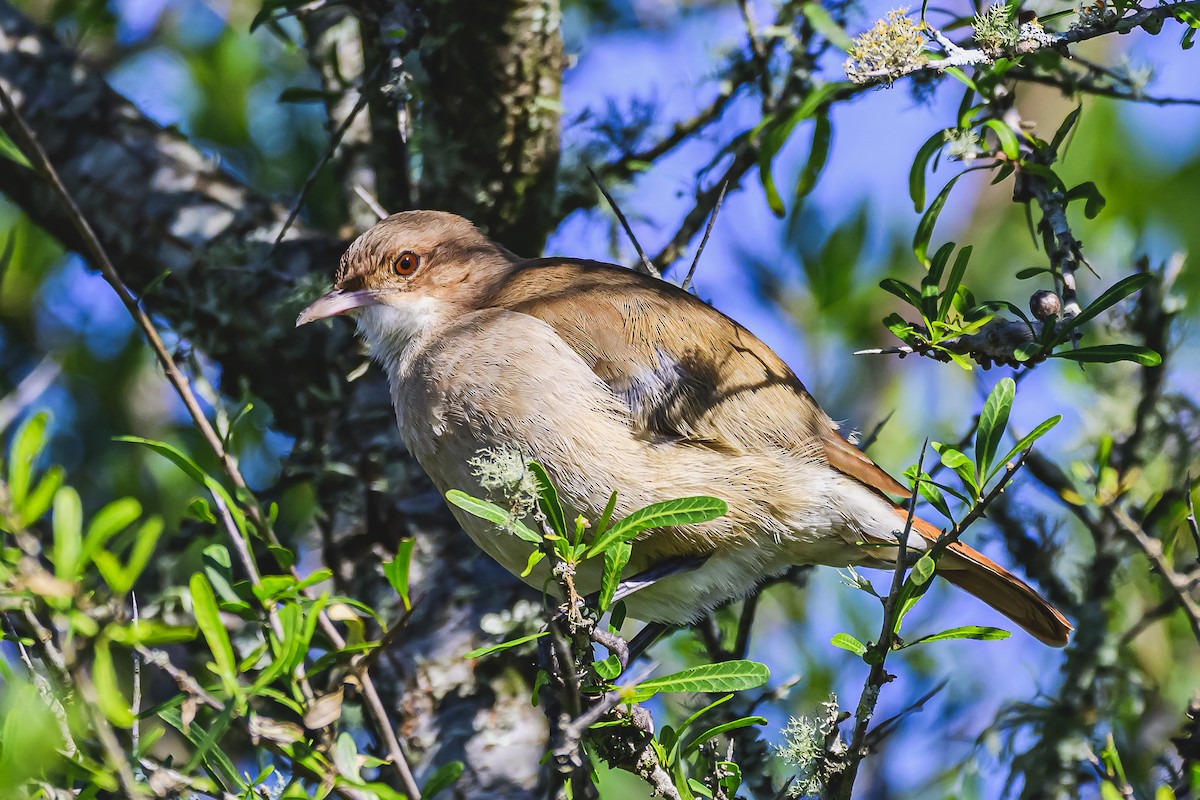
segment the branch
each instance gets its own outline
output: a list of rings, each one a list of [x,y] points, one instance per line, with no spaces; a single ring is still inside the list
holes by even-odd
[[[1008,47],[972,48],[955,44],[925,22],[925,28],[942,50],[941,57],[930,60],[924,52],[914,53],[902,63],[892,64],[882,68],[859,69],[864,62],[870,62],[880,42],[868,38],[874,31],[859,37],[851,57],[846,63],[846,75],[854,82],[865,85],[890,83],[901,77],[920,72],[942,73],[951,68],[994,64],[999,59],[1010,59],[1047,50],[1055,50],[1065,54],[1069,45],[1114,33],[1127,33],[1139,28],[1156,31],[1166,19],[1173,18],[1182,10],[1190,10],[1200,7],[1198,2],[1180,2],[1140,9],[1124,18],[1106,10],[1095,15],[1093,21],[1077,25],[1062,33],[1049,33],[1036,20],[1022,25],[1016,43]]]

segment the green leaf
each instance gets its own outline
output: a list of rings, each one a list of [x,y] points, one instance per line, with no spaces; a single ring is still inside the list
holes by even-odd
[[[1082,103],[1066,116],[1060,125],[1055,134],[1050,145],[1051,151],[1056,154],[1070,132],[1077,122],[1082,110]]]
[[[967,264],[973,251],[973,246],[967,245],[960,250],[952,268],[943,292],[937,315],[939,321],[946,320],[950,311],[953,306],[953,302],[966,271]]]
[[[24,504],[32,481],[34,463],[45,449],[47,442],[47,430],[50,417],[47,412],[39,412],[30,416],[15,433],[10,446],[9,461],[8,493],[12,505],[19,508]]]
[[[835,47],[847,53],[854,47],[854,42],[842,27],[834,20],[823,6],[817,3],[806,3],[800,8],[813,29]]]
[[[82,542],[82,504],[78,493],[72,486],[63,486],[56,492],[53,503],[53,546],[52,555],[56,576],[65,580],[76,580],[82,567],[81,556],[83,551]]]
[[[84,565],[97,552],[104,547],[111,538],[133,524],[141,515],[143,510],[141,505],[136,499],[127,497],[115,500],[107,504],[94,515],[88,526],[83,545],[83,553]]]
[[[934,442],[932,446],[939,455],[942,465],[955,471],[970,488],[978,495],[979,491],[973,462],[964,454],[952,446],[946,444]]]
[[[32,164],[17,145],[13,142],[7,133],[2,129],[0,129],[0,156],[8,159],[23,167],[28,168],[32,170]]]
[[[552,530],[560,536],[565,538],[569,537],[565,513],[556,489],[544,467],[536,461],[530,461],[528,467],[539,484],[539,505],[549,521]]]
[[[922,305],[921,300],[921,294],[912,286],[896,279],[886,278],[879,282],[879,287],[901,299],[920,310]]]
[[[137,532],[134,545],[127,562],[123,565],[112,553],[102,549],[92,553],[92,559],[105,580],[115,595],[123,595],[129,592],[147,565],[164,527],[162,519],[156,516],[146,520]]]
[[[604,659],[595,661],[592,665],[600,679],[606,681],[611,681],[617,678],[621,674],[622,670],[619,658],[616,654],[612,654]]]
[[[1011,632],[996,627],[980,626],[962,626],[919,638],[905,643],[905,647],[911,647],[917,644],[953,639],[996,640],[1002,640],[1011,637]]]
[[[910,170],[909,181],[910,196],[913,202],[915,211],[919,212],[923,209],[925,202],[925,171],[929,161],[941,150],[945,143],[945,129],[936,132],[919,149]]]
[[[712,664],[704,664],[682,670],[669,675],[644,681],[634,688],[638,697],[644,699],[660,692],[733,692],[756,688],[765,684],[771,675],[765,664],[747,660],[731,660]]]
[[[484,500],[478,499],[458,490],[452,489],[445,494],[448,502],[479,518],[492,522],[506,531],[510,531],[521,539],[537,544],[541,544],[542,536],[532,530],[522,522],[513,518],[509,512],[494,504]]]
[[[231,793],[250,789],[232,762],[220,746],[220,739],[228,728],[230,719],[235,709],[231,704],[217,715],[216,720],[207,726],[195,723],[185,726],[178,706],[170,706],[159,709],[158,716],[185,736],[197,749],[182,770],[186,774],[197,765],[202,759],[217,779],[222,783],[225,790]],[[178,699],[181,703],[184,695],[179,695]]]
[[[815,122],[808,160],[798,179],[795,192],[795,198],[798,202],[808,195],[815,187],[819,177],[828,160],[832,130],[830,120],[826,112],[815,117]],[[822,8],[815,3],[809,3],[802,7],[806,9]]]
[[[727,732],[757,725],[767,725],[767,719],[760,716],[750,716],[733,720],[711,727],[695,737],[683,748],[683,756],[685,757],[696,751],[705,743]]]
[[[1016,161],[1020,158],[1018,138],[1012,129],[1002,121],[995,119],[990,119],[983,124],[995,133],[1003,152],[1010,161]]]
[[[544,559],[546,554],[541,549],[535,549],[531,551],[527,561],[526,566],[520,575],[522,579],[528,576],[537,565]]]
[[[1074,187],[1066,193],[1065,197],[1068,202],[1072,200],[1085,199],[1085,207],[1084,212],[1087,219],[1094,219],[1106,205],[1106,201],[1094,182],[1088,181]]]
[[[208,487],[212,479],[190,457],[174,446],[164,442],[133,436],[116,436],[113,441],[140,444],[163,456],[173,463],[196,482],[202,486]]]
[[[598,603],[601,612],[607,611],[611,605],[616,591],[619,585],[622,572],[627,564],[632,551],[632,545],[627,542],[622,542],[608,549],[604,553],[605,564],[602,577],[600,597]]]
[[[936,570],[936,565],[932,558],[927,554],[923,554],[917,561],[912,570],[910,578],[914,585],[919,586],[926,584],[933,576]]]
[[[617,500],[618,493],[614,489],[597,524],[593,534],[596,537],[601,536],[608,528],[611,522]]]
[[[1083,363],[1111,363],[1123,361],[1128,361],[1136,363],[1142,366],[1153,367],[1159,366],[1162,362],[1162,356],[1152,349],[1144,346],[1127,344],[1111,344],[1059,351],[1052,353],[1050,357],[1062,358]]]
[[[112,641],[130,647],[140,645],[154,647],[191,641],[195,639],[198,629],[194,626],[171,625],[157,621],[140,618],[138,621],[120,625],[112,623],[105,627],[103,635]]]
[[[547,630],[537,633],[525,636],[499,644],[482,647],[471,651],[464,655],[464,659],[475,659],[501,652],[541,638],[549,634]]]
[[[214,592],[206,577],[201,573],[193,573],[189,585],[194,615],[213,655],[218,674],[229,695],[236,696],[238,692],[236,661],[228,633],[221,620]]]
[[[395,557],[384,564],[384,572],[389,582],[400,597],[406,611],[412,610],[409,595],[409,578],[412,555],[416,540],[410,537],[400,540]]]
[[[423,800],[429,800],[454,784],[464,772],[465,766],[462,761],[451,761],[441,766],[430,776],[421,792]]]
[[[981,412],[977,429],[975,447],[975,459],[976,475],[980,476],[980,483],[986,483],[986,476],[991,476],[991,467],[997,450],[1006,429],[1016,388],[1015,383],[1011,378],[1006,377],[999,380],[990,393]]]
[[[927,251],[930,239],[937,220],[948,198],[950,192],[958,180],[970,170],[967,170],[951,178],[935,198],[923,215],[918,225],[913,240],[913,251],[920,263],[924,266],[928,267]]]
[[[1066,340],[1068,332],[1082,325],[1117,303],[1134,293],[1156,278],[1152,273],[1144,272],[1131,275],[1119,281],[1103,293],[1092,303],[1074,317],[1066,321],[1065,325],[1057,333],[1056,342],[1061,342]]]
[[[1028,434],[1020,439],[1016,444],[1001,460],[997,462],[997,466],[1007,464],[1013,457],[1027,449],[1038,439],[1051,429],[1062,419],[1061,415],[1057,415],[1044,421],[1037,426]]]
[[[651,504],[632,513],[613,525],[593,542],[587,553],[588,558],[601,553],[619,542],[624,542],[649,529],[707,522],[725,515],[729,509],[724,501],[709,496],[697,496]]]
[[[830,643],[836,647],[849,651],[861,657],[866,653],[867,647],[856,638],[849,634],[845,633],[838,633],[831,638]]]
[[[108,720],[115,726],[126,729],[132,726],[134,719],[130,704],[119,687],[109,642],[102,638],[96,641],[92,669],[92,676],[96,691],[98,707]]]
[[[1043,346],[1039,341],[1032,341],[1021,344],[1014,351],[1014,359],[1019,362],[1023,363],[1033,358],[1042,352]]]

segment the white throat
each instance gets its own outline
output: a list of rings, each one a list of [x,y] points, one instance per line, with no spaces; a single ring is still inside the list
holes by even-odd
[[[371,357],[390,371],[411,354],[405,354],[412,344],[422,339],[435,329],[447,315],[449,304],[442,300],[427,296],[415,297],[399,297],[395,304],[382,304],[363,308],[357,315],[358,332],[369,344]]]

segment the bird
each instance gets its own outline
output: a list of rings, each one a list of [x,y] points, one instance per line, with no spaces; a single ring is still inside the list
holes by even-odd
[[[444,496],[451,489],[512,504],[522,465],[532,459],[545,467],[569,516],[597,521],[616,490],[615,519],[652,503],[693,496],[714,496],[726,502],[728,513],[710,522],[654,529],[635,538],[627,570],[640,571],[677,559],[704,559],[699,567],[665,577],[627,597],[627,615],[650,622],[684,626],[795,565],[894,568],[903,535],[907,554],[927,552],[942,531],[917,516],[906,526],[908,490],[850,442],[782,359],[751,332],[701,299],[669,282],[613,264],[578,258],[521,258],[495,242],[465,218],[442,211],[414,210],[392,214],[358,237],[341,257],[333,288],[302,311],[296,327],[337,315],[352,315],[372,357],[385,370],[403,443]],[[1041,642],[1064,647],[1073,625],[1031,586],[972,548],[956,541],[939,558],[937,574],[991,606]],[[532,544],[453,505],[450,510],[474,542],[514,575],[526,573]],[[582,592],[598,588],[602,569],[585,560],[575,579]],[[546,585],[545,561],[523,579],[537,588]]]

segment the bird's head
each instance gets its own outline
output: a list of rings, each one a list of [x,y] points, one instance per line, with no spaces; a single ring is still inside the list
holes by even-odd
[[[441,322],[480,307],[520,259],[482,234],[472,223],[454,214],[431,211],[410,211],[391,215],[357,238],[342,257],[332,290],[307,307],[297,318],[297,326],[342,314],[352,314],[376,356],[399,352],[408,343]]]

